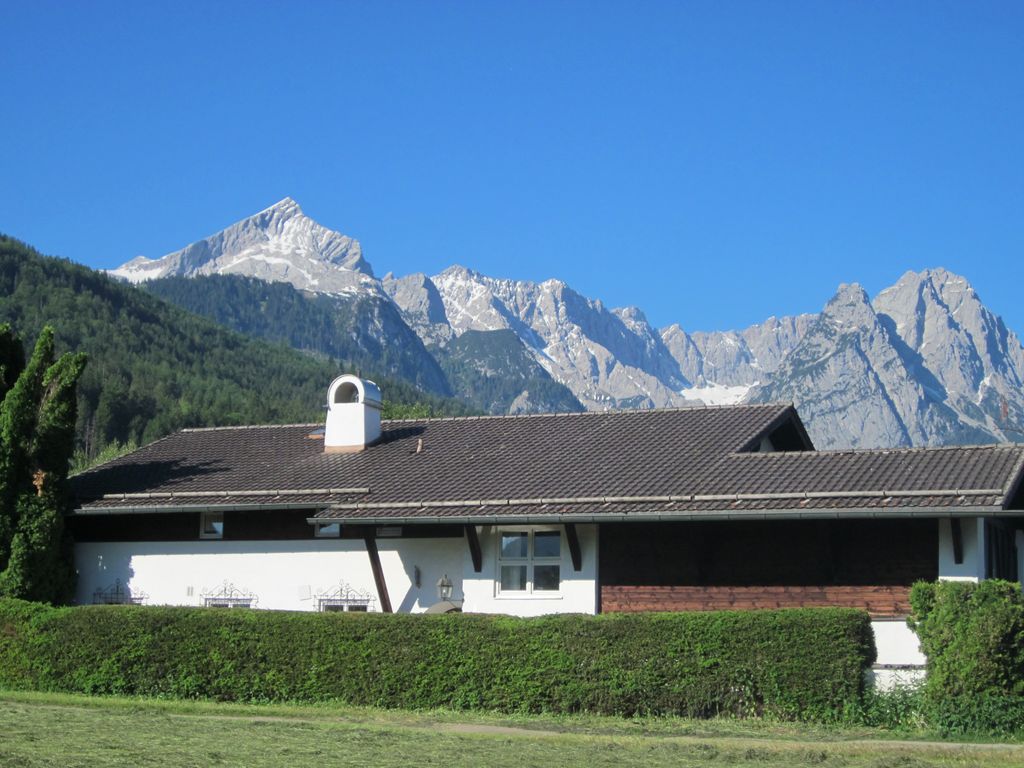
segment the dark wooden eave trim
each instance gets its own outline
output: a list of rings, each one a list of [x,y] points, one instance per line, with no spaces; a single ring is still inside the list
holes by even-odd
[[[393,612],[380,560],[374,532],[368,531],[363,535],[366,546],[382,611],[385,613],[391,613]]]
[[[574,571],[579,572],[582,567],[582,554],[575,523],[565,523],[564,528]]]
[[[465,527],[467,541],[471,556],[474,572],[479,574],[482,570],[482,552],[478,534],[475,525],[468,523]]]

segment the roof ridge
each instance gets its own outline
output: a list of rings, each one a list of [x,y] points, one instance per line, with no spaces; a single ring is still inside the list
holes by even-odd
[[[287,424],[263,424],[235,425],[204,427],[182,428],[171,434],[207,432],[235,430],[254,429],[298,428],[318,428],[324,425],[321,423],[289,423]],[[160,439],[166,439],[170,435]]]
[[[395,419],[383,419],[382,423],[392,424],[405,423],[489,420],[506,419],[525,419],[557,416],[578,417],[625,414],[641,414],[717,410],[737,410],[743,408],[774,409],[795,407],[792,402],[774,402],[770,403],[747,403],[706,405],[702,403],[688,406],[678,406],[663,408],[632,408],[597,410],[587,410],[575,412],[551,412],[516,414],[488,414],[464,416],[443,416]]]
[[[923,446],[868,448],[816,449],[812,451],[782,451],[768,452],[746,451],[735,451],[732,455],[739,456],[779,457],[790,455],[805,455],[824,456],[878,454],[897,453],[904,454],[908,453],[939,452],[983,449],[988,450],[1024,450],[1024,443],[1005,442],[1001,443],[944,445],[936,446]]]

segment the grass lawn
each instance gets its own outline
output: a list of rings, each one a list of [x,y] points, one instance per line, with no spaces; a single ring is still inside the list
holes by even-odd
[[[1024,766],[1024,745],[941,743],[901,740],[874,730],[730,720],[702,721],[667,719],[621,720],[597,717],[515,717],[447,712],[400,712],[337,706],[253,706],[0,691],[0,765],[4,768],[47,766],[307,766],[512,766],[701,766],[711,764],[750,766],[870,766],[874,768],[915,768],[922,766]]]

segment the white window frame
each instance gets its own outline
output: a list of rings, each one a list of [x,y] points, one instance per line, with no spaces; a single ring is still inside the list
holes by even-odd
[[[201,539],[219,540],[224,538],[224,512],[206,511],[200,513],[199,535]],[[219,517],[221,526],[220,533],[208,533],[206,530],[207,519],[211,517]]]
[[[512,525],[496,528],[495,554],[496,552],[495,593],[496,597],[514,598],[549,599],[562,597],[562,591],[564,566],[563,559],[566,544],[561,526],[512,527]],[[527,569],[526,590],[503,590],[501,586],[501,570],[503,565],[525,565]],[[508,533],[528,533],[527,557],[515,558],[503,557],[501,547],[502,535]],[[534,551],[535,534],[539,532],[554,532],[559,534],[559,555],[555,557],[537,557]],[[558,590],[535,590],[534,568],[538,565],[556,565],[559,569]]]

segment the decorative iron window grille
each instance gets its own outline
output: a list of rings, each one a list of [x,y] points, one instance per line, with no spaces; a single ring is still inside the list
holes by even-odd
[[[254,608],[258,601],[257,595],[243,588],[237,587],[226,580],[222,585],[215,588],[204,590],[201,595],[204,607],[223,608]]]
[[[339,611],[354,612],[364,612],[371,611],[375,603],[375,599],[370,593],[354,589],[342,581],[335,589],[318,592],[315,596],[318,612],[335,612]]]
[[[140,591],[132,591],[128,586],[123,584],[118,579],[105,589],[98,588],[93,592],[92,603],[102,605],[115,605],[128,604],[141,605],[149,597],[147,593]]]

